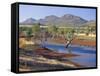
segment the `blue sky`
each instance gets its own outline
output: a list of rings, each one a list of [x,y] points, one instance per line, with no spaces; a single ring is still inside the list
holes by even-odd
[[[96,18],[96,10],[94,9],[84,8],[80,8],[66,7],[59,7],[47,6],[43,6],[29,5],[19,5],[19,21],[21,22],[29,18],[32,18],[37,19],[37,20],[42,18],[42,19],[46,17],[47,16],[51,15],[55,15],[59,17],[63,16],[65,14],[70,14],[74,15],[79,16],[84,19],[89,20],[95,20]]]

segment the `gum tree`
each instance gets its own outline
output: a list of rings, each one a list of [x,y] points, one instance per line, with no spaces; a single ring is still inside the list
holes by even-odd
[[[74,29],[67,28],[69,29],[65,29],[68,31],[64,34],[65,41],[66,39],[66,44],[65,46],[68,50],[70,54],[71,52],[72,51],[68,49],[69,46],[72,42],[75,37],[74,34]]]

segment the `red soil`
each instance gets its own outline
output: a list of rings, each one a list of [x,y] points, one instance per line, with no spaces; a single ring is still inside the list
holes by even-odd
[[[95,47],[96,45],[96,41],[91,41],[93,40],[89,41],[85,40],[80,40],[76,39],[72,41],[72,44],[75,44],[87,46],[91,46]]]
[[[74,44],[86,46],[94,46],[95,48],[96,44],[96,41],[92,40],[84,40],[74,39],[72,42],[72,44]],[[67,41],[64,39],[62,38],[58,38],[50,41],[60,43],[62,44],[66,44]]]

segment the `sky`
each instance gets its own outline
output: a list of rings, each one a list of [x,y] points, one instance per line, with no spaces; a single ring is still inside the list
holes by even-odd
[[[93,9],[87,8],[80,8],[66,7],[61,7],[47,6],[43,6],[29,5],[19,5],[19,22],[21,22],[29,18],[31,18],[36,19],[36,20],[45,18],[47,16],[54,15],[60,17],[66,14],[71,14],[77,16],[78,16],[89,21],[90,20],[96,20],[96,9],[92,8]]]

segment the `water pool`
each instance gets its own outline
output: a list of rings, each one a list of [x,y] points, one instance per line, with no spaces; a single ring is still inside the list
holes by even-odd
[[[95,67],[96,65],[96,48],[94,47],[90,47],[75,45],[70,45],[69,47],[67,50],[64,45],[60,45],[56,44],[58,45],[54,44],[47,44],[44,46],[55,51],[63,53],[68,53],[68,49],[70,50],[71,50],[72,53],[80,55],[80,56],[75,57],[71,58],[68,58],[68,59],[81,65],[83,65],[87,67]]]

